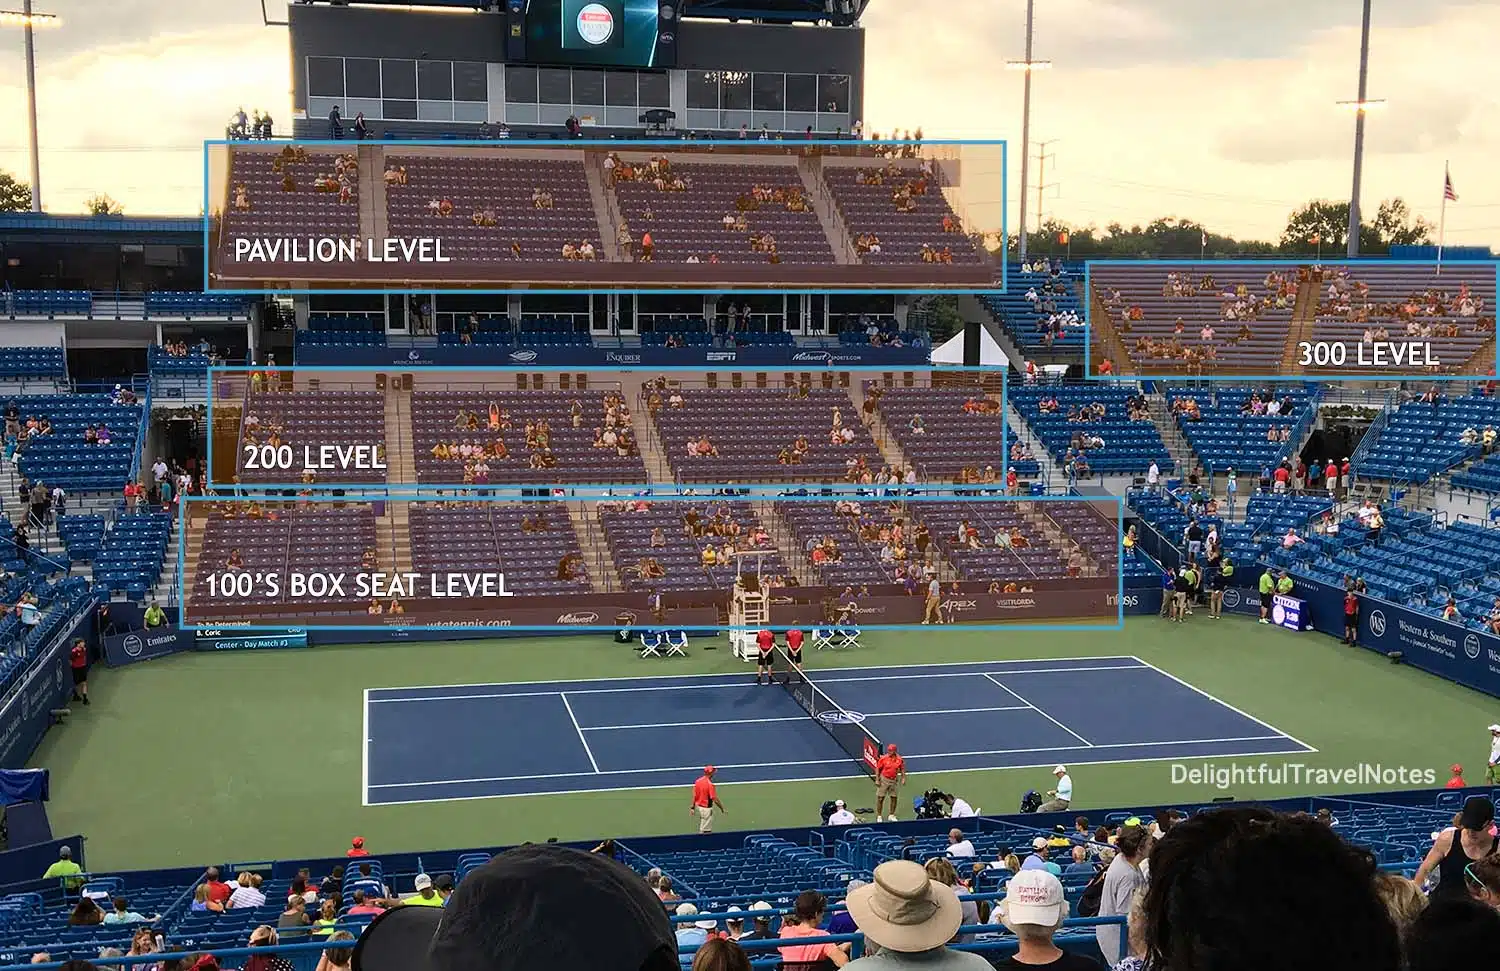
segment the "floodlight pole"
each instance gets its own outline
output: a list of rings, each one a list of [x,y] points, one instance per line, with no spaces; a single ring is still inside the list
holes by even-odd
[[[25,17],[24,30],[24,41],[30,153],[31,211],[38,214],[42,211],[41,198],[37,103],[36,95],[34,33],[31,20],[33,13],[32,0],[24,0],[23,11]]]
[[[1029,135],[1031,104],[1034,13],[1034,0],[1027,0],[1025,39],[1025,65],[1023,85],[1023,120],[1021,153],[1021,174],[1019,228],[1019,260],[1024,263],[1027,256],[1027,204],[1030,150]]]
[[[1349,211],[1347,256],[1352,259],[1359,257],[1361,217],[1360,203],[1367,96],[1367,85],[1372,5],[1372,0],[1364,0],[1363,5],[1354,152],[1353,161],[1353,181]]]

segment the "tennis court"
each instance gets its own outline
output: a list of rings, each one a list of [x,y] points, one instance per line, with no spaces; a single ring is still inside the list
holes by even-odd
[[[576,793],[690,785],[706,763],[716,765],[720,784],[858,777],[863,771],[827,729],[779,685],[757,685],[749,667],[743,674],[368,689],[364,694],[363,801],[370,806],[526,795]],[[809,670],[810,681],[882,741],[898,745],[912,773],[1303,753],[1316,749],[1135,656],[1117,656]]]

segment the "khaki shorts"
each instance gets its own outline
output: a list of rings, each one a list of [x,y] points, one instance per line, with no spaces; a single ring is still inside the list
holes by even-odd
[[[898,783],[897,779],[882,777],[877,777],[877,799],[883,798],[888,796],[893,799],[897,798]]]
[[[698,828],[698,833],[711,833],[713,830],[713,811],[712,807],[701,807],[696,807],[699,819]]]

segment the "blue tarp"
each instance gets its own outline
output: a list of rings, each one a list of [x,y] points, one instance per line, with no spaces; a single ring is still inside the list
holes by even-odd
[[[47,769],[21,769],[19,770],[0,770],[0,803],[6,806],[28,802],[46,802],[49,797],[49,774]]]

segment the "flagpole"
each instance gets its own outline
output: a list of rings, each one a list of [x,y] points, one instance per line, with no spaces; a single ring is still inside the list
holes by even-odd
[[[1447,204],[1451,182],[1451,176],[1449,168],[1449,162],[1445,160],[1445,173],[1442,202],[1440,208],[1439,238],[1437,251],[1436,270],[1436,275],[1441,275],[1441,270],[1445,236],[1446,202]]]

